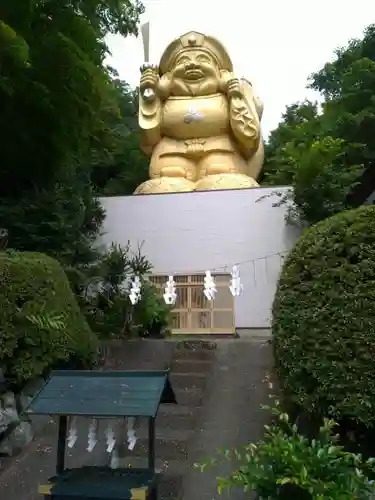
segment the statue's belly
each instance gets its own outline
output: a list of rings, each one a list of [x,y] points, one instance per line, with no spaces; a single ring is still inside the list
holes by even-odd
[[[220,93],[213,96],[190,98],[171,98],[167,100],[163,108],[162,127],[162,134],[169,137],[177,139],[204,138],[215,136],[225,135],[229,129],[228,104],[226,97]]]

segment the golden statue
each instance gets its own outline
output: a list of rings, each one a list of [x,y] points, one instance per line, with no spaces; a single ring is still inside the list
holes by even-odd
[[[256,179],[262,166],[264,153],[260,127],[260,122],[263,108],[261,102],[254,96],[251,84],[247,80],[235,78],[230,57],[221,43],[214,38],[192,31],[173,41],[166,49],[162,56],[158,68],[146,63],[141,69],[139,108],[139,124],[141,131],[141,148],[151,158],[149,171],[150,179],[136,189],[135,194],[145,194],[245,188],[258,187]]]

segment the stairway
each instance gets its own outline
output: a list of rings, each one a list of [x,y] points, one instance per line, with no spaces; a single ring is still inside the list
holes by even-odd
[[[156,421],[156,469],[160,473],[159,500],[176,499],[180,498],[181,492],[182,476],[190,464],[187,454],[187,446],[194,432],[200,432],[197,426],[200,409],[203,403],[215,356],[215,344],[209,341],[193,341],[176,342],[172,358],[171,373],[171,383],[176,395],[177,405],[161,404]],[[121,466],[147,467],[147,438],[148,434],[147,421],[143,420],[136,432],[138,440],[134,450],[121,457],[120,462]]]

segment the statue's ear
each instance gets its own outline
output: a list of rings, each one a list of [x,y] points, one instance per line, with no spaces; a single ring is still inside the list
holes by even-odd
[[[171,73],[169,72],[167,72],[162,75],[161,74],[160,81],[163,82],[170,81],[171,79]]]

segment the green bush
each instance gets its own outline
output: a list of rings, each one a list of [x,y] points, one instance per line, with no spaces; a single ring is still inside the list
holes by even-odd
[[[133,331],[133,317],[134,309],[129,299],[129,293],[133,276],[142,277],[152,269],[152,265],[141,253],[141,245],[134,254],[128,244],[124,247],[113,244],[106,253],[99,255],[96,263],[87,270],[85,282],[80,287],[75,286],[76,291],[80,305],[92,330],[103,338],[131,335]],[[73,274],[69,273],[71,278]]]
[[[44,254],[8,251],[0,253],[0,365],[4,370],[7,379],[15,386],[21,385],[27,381],[46,372],[50,368],[73,359],[88,365],[95,360],[98,345],[96,337],[91,331],[85,319],[81,313],[66,276],[58,262]]]
[[[292,421],[287,413],[283,413],[279,401],[275,399],[273,406],[263,408],[271,410],[274,423],[265,426],[263,439],[238,448],[221,450],[220,454],[194,466],[202,471],[219,466],[224,458],[229,462],[231,470],[226,477],[217,477],[219,493],[234,489],[256,493],[258,499],[281,500],[371,500],[375,491],[374,483],[370,479],[375,471],[375,458],[364,460],[361,455],[346,451],[338,442],[339,437],[335,432],[337,425],[333,420],[324,419],[315,439],[310,440],[298,432],[298,425]]]
[[[170,322],[172,307],[166,304],[160,290],[148,281],[144,280],[142,284],[141,299],[139,303],[134,306],[132,318],[134,328],[139,336],[144,337],[163,336],[168,328]]]
[[[141,252],[142,246],[139,246],[136,252],[132,251],[129,242],[125,247],[113,243],[108,251],[98,256],[96,263],[88,268],[82,278],[76,270],[69,269],[68,274],[75,290],[82,310],[92,330],[102,338],[133,336],[149,337],[164,335],[169,324],[172,308],[165,303],[161,292],[144,277],[152,271],[152,265]],[[141,300],[136,305],[132,305],[129,298],[129,294],[133,280],[136,275],[141,279]]]
[[[344,212],[317,224],[305,232],[287,258],[282,270],[273,306],[273,321],[272,328],[276,366],[283,391],[288,400],[307,412],[320,416],[326,415],[341,421],[350,421],[372,426],[375,422],[375,207],[368,206]]]

